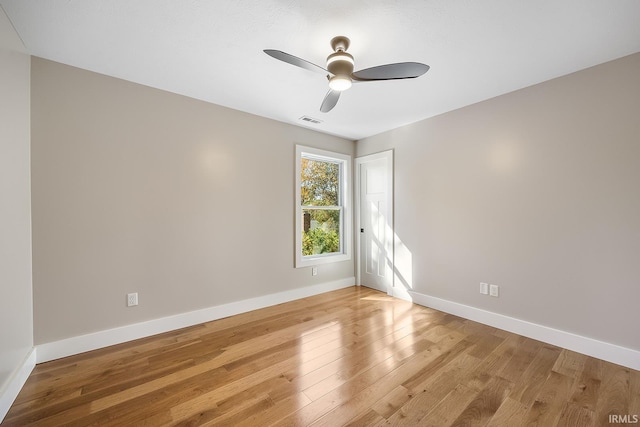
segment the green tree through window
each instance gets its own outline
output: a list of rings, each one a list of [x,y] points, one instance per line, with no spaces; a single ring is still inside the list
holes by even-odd
[[[315,255],[340,252],[341,248],[340,235],[340,223],[342,210],[340,200],[340,178],[341,170],[340,163],[304,157],[301,160],[301,201],[303,218],[302,241],[302,248],[303,256]]]

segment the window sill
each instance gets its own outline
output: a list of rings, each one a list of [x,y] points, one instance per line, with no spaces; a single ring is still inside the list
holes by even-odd
[[[304,257],[300,257],[296,259],[295,268],[300,268],[314,266],[318,265],[351,260],[350,254],[336,254],[334,255],[323,255]]]

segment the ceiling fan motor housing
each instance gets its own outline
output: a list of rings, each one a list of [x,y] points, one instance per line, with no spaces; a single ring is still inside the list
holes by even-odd
[[[330,43],[334,53],[328,56],[327,61],[327,70],[335,76],[351,77],[352,72],[353,74],[354,63],[353,56],[346,52],[350,44],[349,38],[342,36],[337,36],[332,39]]]
[[[354,63],[353,56],[348,53],[340,50],[328,56],[327,61],[327,70],[334,75],[351,76],[354,67]]]

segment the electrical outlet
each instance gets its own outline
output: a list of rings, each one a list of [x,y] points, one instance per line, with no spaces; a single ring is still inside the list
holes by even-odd
[[[127,306],[129,307],[138,305],[138,293],[131,293],[127,294]]]
[[[489,286],[487,283],[481,282],[480,285],[480,293],[484,295],[488,295],[489,293]]]
[[[489,288],[489,292],[490,296],[495,297],[499,297],[499,286],[497,285],[490,285]]]
[[[316,276],[318,274],[318,270],[316,266],[313,266],[311,272],[312,270],[312,276]]]

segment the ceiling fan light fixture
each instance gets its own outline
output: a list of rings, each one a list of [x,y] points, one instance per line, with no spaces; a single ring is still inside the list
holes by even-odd
[[[348,76],[340,75],[336,75],[331,77],[329,81],[329,86],[332,90],[339,91],[343,91],[349,89],[352,85],[352,79]]]
[[[346,52],[350,44],[350,40],[344,36],[336,36],[331,41],[331,46],[334,52],[327,57],[326,68],[278,50],[270,49],[263,50],[266,54],[276,59],[304,69],[325,74],[328,80],[330,89],[327,93],[320,107],[321,112],[326,113],[332,110],[338,102],[342,92],[350,88],[353,82],[367,82],[406,79],[414,79],[426,73],[429,69],[428,65],[416,62],[409,62],[395,63],[376,66],[354,72],[354,59],[352,55]]]

